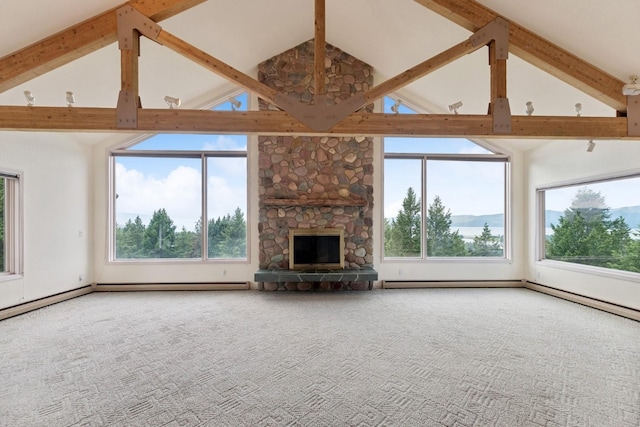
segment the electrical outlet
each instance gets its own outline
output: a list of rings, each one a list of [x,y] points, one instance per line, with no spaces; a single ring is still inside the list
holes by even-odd
[[[84,281],[84,277],[81,273],[78,278],[78,279],[80,282]]]
[[[403,273],[402,269],[398,269],[398,275],[400,275],[400,277]]]

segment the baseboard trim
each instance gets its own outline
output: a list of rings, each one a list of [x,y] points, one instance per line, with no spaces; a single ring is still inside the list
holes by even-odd
[[[53,295],[0,310],[0,320],[2,320],[29,312],[35,310],[51,305],[71,299],[88,294],[94,291],[92,284],[83,287]]]
[[[423,288],[506,288],[520,288],[524,286],[521,280],[501,280],[499,281],[382,281],[382,288],[385,289]]]
[[[524,287],[531,290],[536,291],[567,300],[610,313],[614,314],[637,321],[640,321],[640,311],[595,299],[550,287],[529,281],[524,282]]]
[[[95,292],[120,292],[143,291],[204,291],[227,290],[247,290],[251,287],[249,282],[229,282],[227,283],[140,283],[118,284],[96,284],[94,288]]]

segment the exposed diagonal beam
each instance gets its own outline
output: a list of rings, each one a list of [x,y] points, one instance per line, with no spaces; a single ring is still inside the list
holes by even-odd
[[[207,0],[132,0],[124,4],[71,27],[6,56],[0,59],[0,93],[70,62],[116,41],[117,21],[116,12],[121,6],[130,5],[156,22],[172,16]]]
[[[526,61],[546,71],[552,75],[586,93],[618,111],[622,112],[626,111],[626,100],[620,89],[625,83],[600,69],[517,24],[509,20],[510,44],[510,51]],[[417,2],[473,32],[474,32],[501,15],[473,0],[414,0]]]
[[[167,47],[209,70],[223,77],[253,93],[257,94],[269,103],[277,104],[274,100],[278,92],[248,75],[240,71],[186,42],[166,31],[162,30],[157,39],[159,43]]]
[[[397,90],[430,73],[452,62],[461,57],[478,49],[472,44],[470,40],[466,40],[409,69],[381,83],[364,93],[367,104]]]
[[[475,137],[557,139],[561,138],[608,139],[633,139],[640,140],[640,136],[627,136],[627,117],[600,117],[512,116],[512,133],[508,135],[493,132],[492,116],[466,115],[447,115],[356,113],[350,115],[327,132],[314,131],[284,111],[258,111],[236,112],[205,110],[139,109],[138,114],[138,126],[135,132],[147,132],[209,133],[274,135],[293,134],[299,135],[402,136]],[[118,129],[116,125],[116,108],[76,108],[52,107],[0,106],[0,129],[9,130],[133,132],[129,129]]]

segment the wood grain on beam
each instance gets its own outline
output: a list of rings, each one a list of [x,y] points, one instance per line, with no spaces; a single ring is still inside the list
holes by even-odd
[[[325,27],[325,0],[315,0],[315,27],[314,50],[314,94],[319,95],[323,95],[326,93],[325,86],[325,46],[326,42]]]
[[[510,50],[519,57],[606,104],[618,111],[626,111],[626,100],[620,90],[625,83],[600,69],[517,24],[509,20]],[[415,0],[415,1],[473,32],[474,32],[501,15],[473,0]]]
[[[458,44],[411,68],[381,83],[364,93],[364,96],[368,103],[380,98],[399,89],[424,76],[452,62],[461,57],[478,49],[479,48],[473,46],[468,39]]]
[[[577,117],[513,116],[512,121],[512,132],[508,135],[493,132],[492,117],[481,115],[447,115],[354,113],[327,132],[315,132],[284,111],[259,111],[237,112],[204,110],[140,109],[138,113],[138,132],[254,134],[271,135],[293,134],[300,135],[404,136],[475,137],[554,139],[572,138],[597,139],[640,139],[627,136],[627,119],[623,117]],[[0,129],[9,130],[64,131],[133,132],[116,128],[116,108],[104,108],[0,106]]]
[[[268,102],[275,104],[274,99],[278,92],[248,75],[240,71],[173,35],[164,30],[159,33],[157,41],[163,45],[186,57],[194,62],[244,88],[249,91],[258,95]]]
[[[182,11],[201,3],[207,0],[133,0],[119,6],[37,42],[29,46],[12,53],[0,59],[0,92],[3,92],[40,75],[57,68],[116,41],[117,25],[117,9],[125,5],[133,7],[156,22],[170,17]]]

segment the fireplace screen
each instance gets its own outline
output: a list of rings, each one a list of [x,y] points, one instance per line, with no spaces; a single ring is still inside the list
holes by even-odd
[[[344,237],[342,229],[334,228],[327,228],[321,229],[289,229],[289,269],[315,269],[319,268],[330,269],[342,269],[344,266]]]

